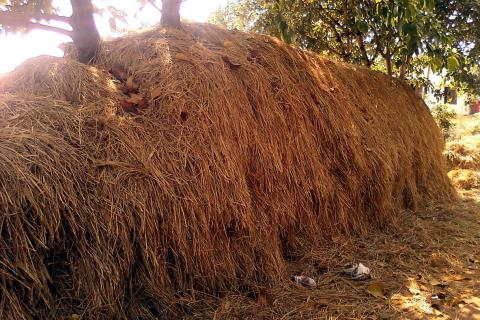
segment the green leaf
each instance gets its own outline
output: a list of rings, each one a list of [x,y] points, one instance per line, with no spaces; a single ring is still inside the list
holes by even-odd
[[[380,11],[380,14],[385,18],[387,18],[389,13],[389,9],[385,6],[383,6]]]
[[[426,0],[426,9],[430,10],[428,11],[433,11],[435,7],[435,0]]]
[[[430,43],[427,42],[426,45],[427,52],[430,54],[432,54],[434,50]]]
[[[408,39],[407,46],[407,54],[411,55],[413,53],[418,51],[420,43],[418,37],[414,36],[410,36]]]
[[[405,34],[411,35],[415,35],[419,33],[418,32],[417,25],[413,23],[407,23],[402,26],[402,32]]]
[[[430,62],[430,65],[433,71],[435,72],[439,72],[441,70],[443,63],[442,59],[439,57],[433,57]]]
[[[356,23],[356,26],[359,32],[364,33],[368,32],[368,24],[364,21],[360,21]]]
[[[458,60],[455,56],[449,56],[447,60],[447,68],[449,72],[452,72],[459,68],[460,64]]]

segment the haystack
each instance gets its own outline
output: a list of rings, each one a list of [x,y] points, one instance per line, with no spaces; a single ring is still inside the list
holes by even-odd
[[[371,70],[333,62],[286,45],[273,38],[220,29],[212,25],[186,24],[183,30],[156,29],[104,43],[98,66],[85,66],[67,58],[39,57],[25,63],[0,81],[0,207],[1,211],[0,266],[0,314],[2,319],[58,318],[78,313],[88,319],[151,319],[173,317],[186,312],[197,291],[213,294],[263,283],[271,286],[285,277],[286,257],[333,236],[355,234],[389,222],[401,208],[410,208],[453,195],[442,159],[443,140],[425,105],[406,84]]]
[[[472,170],[480,169],[480,135],[467,135],[457,140],[449,141],[447,144],[444,153],[447,159],[447,165],[449,169],[474,169]]]

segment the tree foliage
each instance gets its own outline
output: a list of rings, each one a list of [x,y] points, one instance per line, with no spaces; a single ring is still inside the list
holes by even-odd
[[[449,74],[458,84],[468,91],[480,92],[480,72],[479,68],[480,64],[480,1],[476,0],[436,0],[437,15],[442,23],[446,41],[442,42],[443,51],[453,51],[457,61],[450,60],[457,68],[449,68]]]
[[[383,69],[389,74],[404,78],[417,69],[419,63],[423,66],[429,66],[436,71],[446,68],[452,74],[458,73],[461,64],[458,47],[455,51],[454,43],[459,44],[457,35],[445,32],[446,22],[454,9],[446,6],[446,1],[451,6],[458,7],[457,0],[347,0],[343,1],[329,0],[241,0],[230,2],[212,16],[212,22],[231,28],[267,33],[304,48],[323,53],[327,53],[347,62]],[[457,24],[462,23],[467,28],[465,21],[456,21]],[[466,2],[476,0],[460,0]]]

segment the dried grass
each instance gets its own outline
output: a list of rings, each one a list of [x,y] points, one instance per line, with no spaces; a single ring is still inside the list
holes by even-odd
[[[441,156],[442,138],[425,105],[406,84],[363,68],[336,63],[290,47],[270,37],[223,30],[210,25],[187,24],[182,31],[157,29],[104,43],[99,66],[87,67],[67,59],[39,57],[3,77],[0,83],[0,208],[0,315],[5,319],[56,318],[78,312],[87,319],[124,318],[153,319],[192,314],[198,297],[254,288],[260,284],[276,285],[289,269],[285,259],[304,255],[309,244],[325,243],[335,237],[356,234],[390,223],[401,208],[411,208],[453,196]],[[125,98],[106,71],[119,64],[139,85],[141,94],[148,98],[153,90],[161,90],[136,117],[124,112],[118,103]]]
[[[447,165],[449,169],[466,169],[475,170],[480,169],[480,115],[475,115],[473,116],[467,116],[459,117],[455,122],[455,131],[453,136],[447,143],[444,153],[447,159]]]
[[[415,212],[404,211],[399,213],[400,223],[393,229],[389,228],[364,236],[347,239],[338,238],[322,247],[315,246],[299,260],[289,264],[289,271],[306,274],[314,278],[318,284],[317,289],[312,290],[297,285],[288,280],[287,273],[284,282],[272,288],[256,287],[249,294],[234,292],[222,298],[203,296],[201,302],[196,304],[189,319],[330,319],[476,319],[480,314],[480,219],[480,193],[475,200],[470,198],[453,204],[433,205]],[[344,264],[353,261],[360,261],[372,268],[374,279],[366,281],[354,281],[345,279],[340,273]],[[367,289],[371,283],[381,283],[385,299],[372,296]],[[441,293],[447,296],[445,300],[433,300],[432,295]]]
[[[445,154],[447,159],[447,164],[450,169],[480,169],[480,135],[471,136],[468,135],[458,140],[454,140],[447,143]]]
[[[468,169],[457,169],[449,171],[448,175],[452,181],[453,185],[457,188],[467,190],[480,188],[480,172]]]

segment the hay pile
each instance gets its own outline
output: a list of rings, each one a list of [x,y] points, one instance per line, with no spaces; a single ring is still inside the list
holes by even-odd
[[[453,169],[457,168],[470,169],[480,169],[480,136],[475,137],[469,137],[460,141],[448,142],[445,153],[447,160],[448,168]]]
[[[301,252],[304,244],[321,242],[336,235],[364,232],[373,226],[388,223],[400,208],[410,208],[453,195],[441,157],[442,137],[422,100],[405,84],[377,72],[333,62],[287,46],[270,37],[226,31],[210,25],[187,24],[182,31],[157,29],[105,43],[98,66],[91,67],[63,58],[41,57],[33,59],[0,80],[0,227],[0,315],[5,319],[55,318],[76,313],[91,319],[174,317],[189,312],[189,303],[198,291],[214,294],[234,288],[247,288],[260,283],[274,284],[285,275],[285,258]],[[120,90],[127,82],[134,83],[142,102],[131,107],[131,94]]]
[[[454,134],[448,141],[444,153],[447,159],[447,165],[449,169],[480,169],[480,115],[469,116],[457,117],[454,123]]]
[[[464,194],[466,190],[471,190],[480,189],[480,115],[474,115],[472,116],[466,116],[457,118],[455,122],[455,131],[453,136],[447,143],[444,153],[447,160],[447,167],[451,170],[448,175],[452,182],[452,184]]]
[[[480,188],[480,172],[474,170],[466,169],[454,169],[449,172],[448,175],[451,180],[453,184],[456,188],[465,190],[476,189]]]

